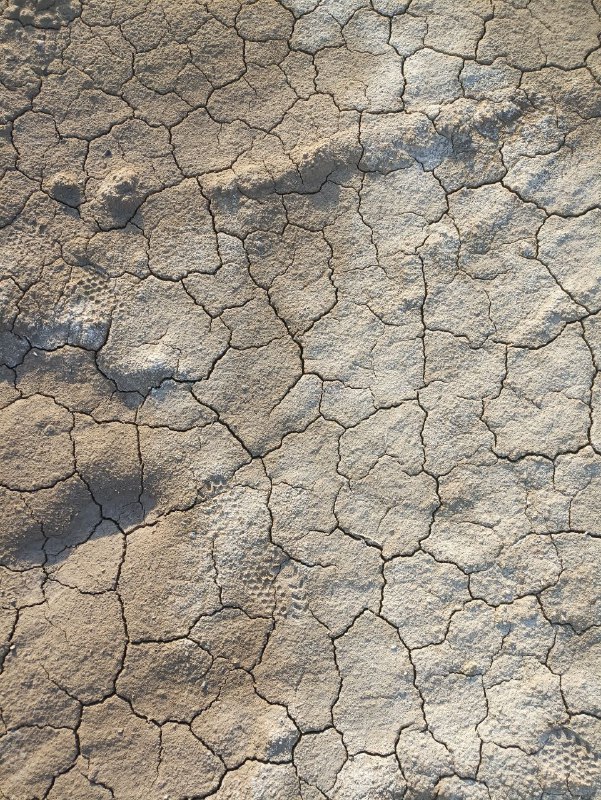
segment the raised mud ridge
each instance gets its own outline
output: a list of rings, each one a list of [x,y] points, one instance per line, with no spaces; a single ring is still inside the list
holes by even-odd
[[[0,800],[601,800],[601,165],[601,1],[579,0],[3,0],[0,14]]]

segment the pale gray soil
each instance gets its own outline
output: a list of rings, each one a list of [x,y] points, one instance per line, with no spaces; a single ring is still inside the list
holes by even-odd
[[[11,0],[0,3],[0,162],[0,799],[7,800],[589,800],[601,798],[601,377],[601,1],[579,0]]]

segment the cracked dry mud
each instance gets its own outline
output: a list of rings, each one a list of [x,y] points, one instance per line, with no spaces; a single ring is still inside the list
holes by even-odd
[[[7,800],[596,800],[601,798],[601,190],[601,1],[584,0],[3,0],[1,29],[0,340],[0,799]]]

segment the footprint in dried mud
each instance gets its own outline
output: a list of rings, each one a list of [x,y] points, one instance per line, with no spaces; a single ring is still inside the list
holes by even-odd
[[[216,473],[209,476],[203,481],[198,493],[200,501],[205,501],[209,500],[226,489],[227,483],[226,477],[221,474]]]
[[[240,579],[245,585],[249,594],[262,604],[264,614],[273,614],[276,619],[299,620],[308,609],[304,586],[304,576],[298,565],[276,549],[269,547],[261,554],[240,563]]]
[[[277,574],[275,590],[276,594],[276,605],[275,612],[276,618],[292,620],[299,620],[308,611],[308,604],[305,589],[305,574],[296,562],[287,559],[281,566]]]
[[[542,738],[541,747],[536,755],[538,778],[546,797],[570,800],[574,798],[592,800],[601,796],[601,755],[595,751],[589,743],[569,728],[562,726],[548,731]]]
[[[305,609],[303,577],[299,568],[282,549],[274,545],[270,537],[271,518],[262,493],[247,487],[232,487],[221,473],[215,472],[203,482],[201,493],[204,501],[197,505],[198,513],[205,518],[207,528],[213,540],[213,557],[218,583],[221,588],[221,601],[227,607],[238,607],[251,616],[286,618],[298,618]]]
[[[59,259],[43,269],[38,280],[26,291],[15,306],[17,313],[14,324],[13,333],[35,347],[51,350],[67,344],[81,347],[92,351],[103,345],[110,327],[111,316],[115,303],[115,293],[109,277],[102,271],[88,265],[74,267]]]

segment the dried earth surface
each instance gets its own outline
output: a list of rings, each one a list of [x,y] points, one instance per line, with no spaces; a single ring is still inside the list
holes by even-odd
[[[0,796],[1,800],[591,800],[601,798],[601,212],[601,1],[589,0],[7,0],[0,4],[0,507]]]

